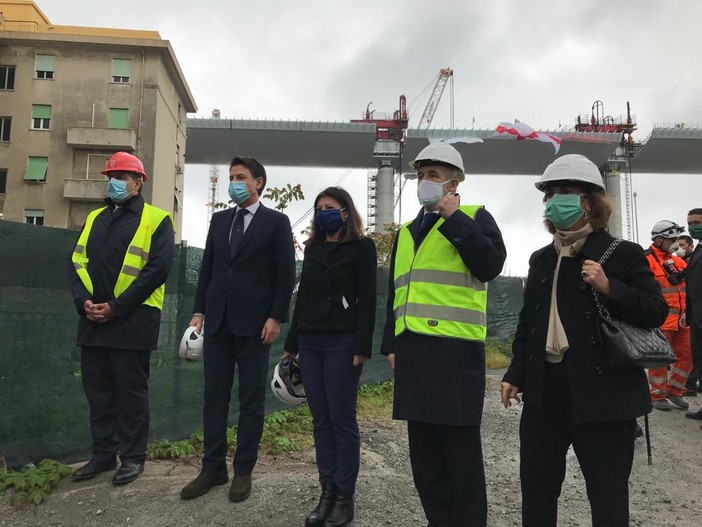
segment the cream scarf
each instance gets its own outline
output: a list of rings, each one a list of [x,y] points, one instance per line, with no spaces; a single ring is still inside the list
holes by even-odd
[[[569,347],[568,339],[559,316],[557,301],[557,287],[561,261],[562,257],[572,257],[578,254],[585,242],[589,234],[593,232],[592,226],[588,223],[583,228],[576,231],[567,231],[557,230],[554,235],[554,245],[558,254],[558,258],[552,286],[548,328],[546,340],[546,362],[560,363]]]

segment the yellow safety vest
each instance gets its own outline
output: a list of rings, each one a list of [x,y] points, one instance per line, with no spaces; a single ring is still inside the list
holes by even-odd
[[[122,294],[136,279],[148,261],[152,237],[153,233],[166,217],[172,220],[167,212],[151,205],[144,203],[140,223],[128,248],[114,288],[114,294],[115,298]],[[78,276],[88,292],[92,295],[94,290],[92,281],[87,269],[89,258],[87,251],[87,244],[90,232],[97,216],[108,207],[104,207],[93,211],[88,215],[84,228],[79,238],[72,255],[72,260]],[[142,303],[162,310],[164,297],[165,284],[162,284]]]
[[[445,220],[440,217],[415,253],[414,242],[408,228],[411,222],[405,223],[399,231],[394,266],[394,295],[395,336],[401,335],[405,330],[421,334],[477,341],[484,341],[487,333],[486,311],[487,307],[487,285],[476,279],[462,260],[455,246],[437,230]],[[460,210],[473,219],[480,206],[476,205],[461,206]]]

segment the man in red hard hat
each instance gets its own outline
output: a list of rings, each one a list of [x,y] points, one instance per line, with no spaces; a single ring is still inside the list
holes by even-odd
[[[69,280],[72,294],[79,316],[77,345],[81,347],[81,377],[90,408],[90,425],[92,437],[92,455],[89,462],[74,472],[73,479],[79,481],[90,479],[101,473],[116,468],[116,457],[119,452],[121,465],[112,478],[113,485],[124,485],[138,478],[144,467],[149,426],[148,382],[151,350],[156,350],[164,295],[164,285],[171,268],[174,246],[174,229],[169,213],[146,203],[140,193],[148,178],[141,161],[128,152],[117,152],[108,160],[106,169],[102,173],[108,177],[105,206],[90,212],[69,261]]]

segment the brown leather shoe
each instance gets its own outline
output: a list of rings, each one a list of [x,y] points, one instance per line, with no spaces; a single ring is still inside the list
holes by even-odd
[[[233,502],[240,502],[245,500],[251,495],[251,474],[246,475],[234,475],[231,486],[229,490],[229,500]]]
[[[210,473],[202,472],[192,481],[181,490],[180,497],[185,500],[195,498],[205,494],[215,486],[225,484],[228,480],[228,474],[226,470],[226,471]]]

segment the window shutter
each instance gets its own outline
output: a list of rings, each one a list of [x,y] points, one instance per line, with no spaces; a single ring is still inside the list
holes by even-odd
[[[112,76],[123,77],[131,77],[131,59],[112,59]]]
[[[51,119],[51,109],[52,109],[51,105],[32,105],[32,119],[42,118],[45,119]]]
[[[36,55],[36,71],[49,71],[54,72],[54,55]]]
[[[48,164],[48,157],[40,157],[30,156],[28,158],[28,162],[24,177],[25,180],[45,180]]]
[[[128,109],[122,108],[109,108],[109,128],[128,128]]]

